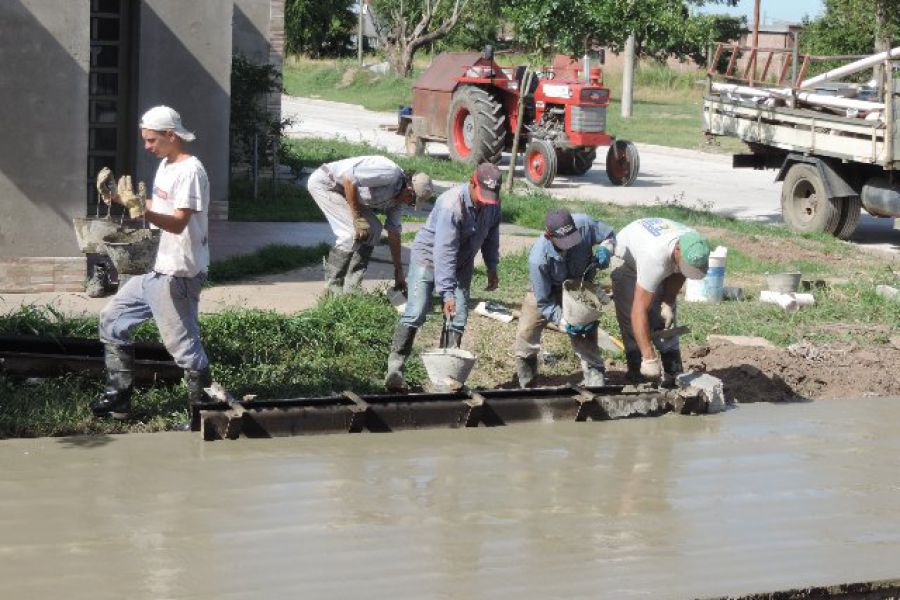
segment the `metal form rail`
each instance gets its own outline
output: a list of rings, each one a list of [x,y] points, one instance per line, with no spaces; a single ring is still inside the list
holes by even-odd
[[[757,593],[746,595],[711,598],[706,600],[896,600],[900,599],[900,580],[885,580],[879,581],[844,584],[830,586],[795,589],[770,593]]]
[[[71,373],[91,372],[99,374],[104,372],[104,353],[102,344],[98,339],[23,335],[0,335],[0,373],[16,377],[55,377]],[[163,345],[156,343],[135,343],[135,382],[140,385],[158,382],[178,382],[183,376],[183,370],[175,365],[172,358]]]
[[[597,388],[562,387],[502,390],[462,390],[458,392],[442,393],[359,395],[349,391],[337,396],[238,402],[231,400],[193,408],[192,430],[200,432],[205,440],[234,439],[240,436],[258,438],[335,433],[390,432],[408,429],[490,427],[529,421],[601,421],[635,417],[658,416],[671,411],[686,414],[708,412],[709,405],[702,394],[693,390],[667,390],[629,386],[608,386]]]

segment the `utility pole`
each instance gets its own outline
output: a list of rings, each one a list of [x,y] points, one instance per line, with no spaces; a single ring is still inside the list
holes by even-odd
[[[625,49],[623,79],[621,106],[621,114],[622,118],[630,118],[632,114],[634,80],[635,58],[635,36],[632,32],[627,39]]]
[[[750,78],[749,83],[752,85],[756,75],[757,56],[759,45],[760,6],[762,0],[755,0],[754,9],[754,18],[752,44],[751,56],[749,68]]]
[[[364,43],[363,32],[363,22],[364,0],[359,0],[358,5],[358,31],[357,44],[358,62],[361,67],[363,64],[363,47]]]

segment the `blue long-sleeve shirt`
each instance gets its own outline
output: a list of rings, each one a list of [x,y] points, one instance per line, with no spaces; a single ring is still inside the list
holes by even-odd
[[[588,269],[593,259],[593,246],[606,242],[611,254],[614,250],[615,236],[613,229],[604,222],[596,220],[585,214],[573,214],[573,219],[582,236],[580,243],[570,249],[563,255],[553,246],[552,242],[543,235],[532,245],[529,255],[529,276],[538,307],[542,315],[552,323],[559,323],[562,315],[562,308],[556,301],[554,291],[558,291],[566,279],[581,278]],[[594,273],[590,273],[587,279],[592,279]]]
[[[501,216],[500,205],[482,205],[478,211],[469,195],[469,185],[465,183],[447,190],[439,196],[425,224],[418,232],[412,246],[411,260],[434,270],[435,288],[443,300],[453,297],[457,286],[466,289],[470,288],[476,254],[480,250],[488,270],[495,270],[499,262],[499,227]]]

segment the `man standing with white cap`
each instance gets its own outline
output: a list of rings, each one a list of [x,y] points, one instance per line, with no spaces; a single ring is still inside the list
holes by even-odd
[[[395,288],[406,292],[401,259],[401,217],[403,204],[410,205],[429,199],[433,192],[431,178],[423,173],[407,173],[385,156],[374,155],[354,157],[324,164],[309,177],[307,188],[316,203],[323,212],[337,239],[336,243],[325,262],[325,274],[327,289],[336,294],[348,292],[360,286],[374,248],[380,240],[382,225],[374,212],[379,211],[385,214],[384,227],[387,231],[395,277]]]
[[[387,367],[385,386],[388,390],[402,392],[408,389],[404,376],[405,364],[410,355],[418,328],[422,326],[431,307],[431,295],[436,291],[441,298],[443,315],[448,329],[450,346],[459,348],[467,320],[467,305],[476,256],[480,250],[486,266],[488,282],[486,290],[495,290],[499,282],[497,268],[499,261],[500,188],[502,176],[498,168],[491,163],[482,163],[476,168],[468,182],[449,189],[438,198],[426,222],[417,234],[413,243],[407,279],[409,294],[405,309],[395,330]]]
[[[630,223],[617,234],[617,244],[611,267],[612,288],[616,314],[624,344],[629,378],[633,382],[644,378],[654,381],[662,380],[663,385],[673,385],[675,376],[683,371],[678,337],[674,336],[663,340],[653,340],[650,333],[674,327],[676,319],[676,299],[686,279],[703,279],[707,271],[710,250],[707,240],[699,233],[685,225],[664,218],[643,218]],[[658,358],[654,351],[654,344],[659,352]]]
[[[166,106],[155,106],[142,116],[139,126],[145,149],[161,160],[154,179],[151,198],[146,201],[133,193],[129,178],[122,177],[117,194],[100,192],[106,202],[116,201],[132,209],[132,217],[136,217],[135,207],[153,227],[162,230],[155,265],[149,273],[129,279],[100,313],[99,336],[105,347],[107,382],[103,396],[91,403],[91,410],[97,416],[128,417],[132,395],[134,353],[130,334],[139,324],[153,317],[164,344],[178,366],[184,369],[191,404],[205,401],[204,388],[212,383],[208,359],[200,340],[198,306],[201,287],[206,279],[209,262],[208,228],[209,186],[207,174],[201,162],[187,151],[186,144],[194,140],[196,135],[184,128],[178,112]]]

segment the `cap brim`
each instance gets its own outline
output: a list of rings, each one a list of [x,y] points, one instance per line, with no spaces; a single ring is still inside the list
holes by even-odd
[[[182,139],[187,142],[193,142],[196,138],[195,134],[189,131],[185,130],[180,130],[176,129],[175,131],[176,135]]]
[[[582,240],[581,232],[576,228],[573,232],[561,238],[553,238],[553,243],[558,249],[567,250],[579,244]]]
[[[480,203],[487,204],[499,204],[499,190],[493,190],[481,187],[481,185],[476,183],[476,196]]]
[[[679,270],[686,278],[690,279],[699,280],[705,278],[707,269],[700,269],[689,264],[683,260],[679,260]]]

